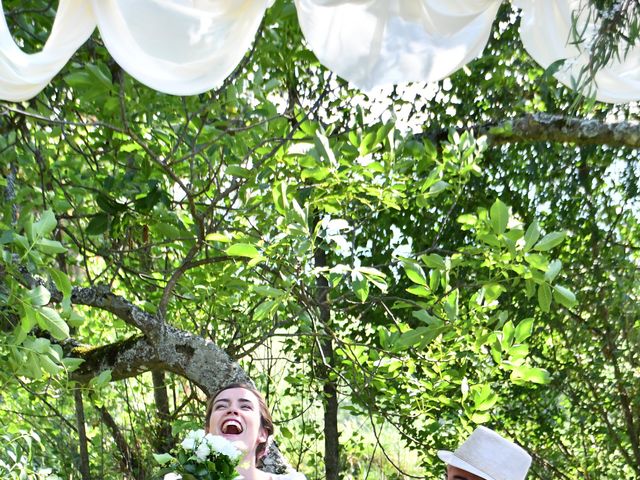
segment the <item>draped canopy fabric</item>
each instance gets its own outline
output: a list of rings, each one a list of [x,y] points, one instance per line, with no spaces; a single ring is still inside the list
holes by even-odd
[[[574,12],[579,12],[576,31],[583,32],[586,38],[595,35],[595,26],[587,21],[588,12],[580,9],[580,0],[565,0],[561,1],[551,0],[515,0],[514,4],[522,9],[522,19],[520,33],[525,49],[542,67],[546,68],[556,61],[567,59],[555,76],[562,83],[573,89],[580,80],[580,74],[589,63],[589,56],[587,51],[578,47],[572,39],[572,16]],[[593,84],[589,85],[590,93],[594,93],[598,100],[611,103],[624,103],[640,99],[640,45],[636,45],[622,61],[615,59],[596,73]]]
[[[4,15],[0,19],[0,98],[12,101],[18,101],[28,99],[37,95],[64,66],[75,52],[90,36],[95,28],[96,22],[90,7],[85,0],[60,0],[57,13],[48,40],[41,51],[33,54],[27,54],[22,51],[15,42],[12,37]]]
[[[42,51],[32,54],[25,54],[14,41],[3,14],[0,20],[0,99],[19,101],[36,96],[62,68],[97,26],[108,50],[125,71],[142,83],[162,92],[178,95],[197,94],[216,87],[233,71],[251,46],[262,18],[273,0],[60,0],[52,31]],[[379,86],[413,81],[430,82],[445,78],[481,54],[488,41],[501,0],[294,0],[305,39],[322,64],[359,88],[369,90]],[[520,33],[525,49],[544,68],[559,60],[566,60],[555,74],[558,80],[572,88],[589,59],[587,51],[576,46],[572,34],[572,16],[579,11],[580,0],[512,0],[521,11]],[[615,60],[599,71],[589,88],[598,100],[615,103],[640,100],[640,46],[635,46],[623,60]],[[578,21],[581,32],[594,33],[597,27],[588,23],[586,14],[581,14]]]
[[[322,64],[366,91],[379,85],[416,81],[431,82],[447,77],[481,53],[489,38],[493,19],[501,2],[493,0],[475,3],[459,1],[452,3],[428,0],[383,0],[342,2],[335,0],[296,0],[299,20],[304,36]]]
[[[270,0],[92,0],[93,7],[99,30],[107,49],[122,68],[141,82],[156,90],[176,95],[189,95],[206,91],[223,81],[235,68],[251,45]]]

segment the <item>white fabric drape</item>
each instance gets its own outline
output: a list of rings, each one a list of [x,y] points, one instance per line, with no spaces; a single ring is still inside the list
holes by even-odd
[[[575,12],[580,12],[580,0],[514,0],[514,4],[523,10],[520,32],[524,47],[534,60],[544,68],[559,60],[566,59],[555,77],[570,88],[575,88],[582,70],[589,62],[588,52],[576,45],[572,33],[572,17]],[[589,87],[597,100],[613,103],[624,103],[640,99],[640,46],[636,45],[626,56],[622,62],[615,59],[596,73],[594,81]],[[579,16],[577,31],[583,32],[586,39],[595,34],[595,26],[586,22],[586,11]]]
[[[233,71],[251,45],[270,0],[91,0],[100,33],[109,52],[125,71],[141,82],[159,91],[176,95],[190,95],[204,92],[217,86]]]
[[[216,87],[233,71],[251,45],[264,14],[272,0],[60,0],[57,15],[49,38],[41,52],[26,55],[13,40],[3,14],[0,20],[0,98],[14,102],[34,97],[65,64],[97,26],[108,50],[125,71],[144,84],[162,92],[179,95],[197,94]],[[414,81],[429,82],[443,79],[481,54],[487,43],[501,0],[294,0],[302,30],[310,47],[323,64],[365,91],[378,86]],[[525,49],[544,68],[561,59],[567,59],[555,77],[572,88],[589,55],[571,43],[571,19],[581,0],[511,0],[521,11],[521,35]],[[592,89],[598,100],[615,103],[640,100],[640,49],[639,45],[621,62],[613,61],[598,73]],[[595,26],[584,24],[586,31],[594,31]]]
[[[88,3],[83,0],[60,0],[57,12],[49,38],[40,52],[29,54],[24,53],[13,39],[6,21],[4,14],[0,17],[0,98],[11,101],[20,101],[29,99],[37,95],[64,66],[75,52],[90,36],[96,25],[95,18]],[[4,13],[0,0],[0,11]]]
[[[430,82],[445,78],[480,54],[486,45],[500,0],[469,1],[401,0],[341,1],[335,0],[296,0],[299,21],[306,40],[322,64],[360,88],[367,90],[377,86],[410,81]]]

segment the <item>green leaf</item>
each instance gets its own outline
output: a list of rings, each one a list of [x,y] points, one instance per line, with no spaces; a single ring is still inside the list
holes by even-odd
[[[365,275],[371,276],[375,276],[383,278],[387,277],[384,273],[377,269],[372,267],[371,267],[362,266],[357,268],[357,272],[358,271]]]
[[[535,245],[534,249],[538,251],[547,251],[562,243],[566,236],[566,232],[553,232],[546,235]]]
[[[51,375],[56,375],[62,371],[63,367],[54,362],[48,355],[41,355],[39,359],[40,364],[41,368]]]
[[[40,218],[37,222],[33,223],[32,230],[33,236],[36,238],[40,238],[45,236],[52,232],[56,228],[57,222],[55,216],[51,210],[47,210],[42,214]]]
[[[160,465],[164,465],[170,462],[175,460],[175,458],[171,455],[167,453],[159,454],[153,453],[153,456],[156,462]]]
[[[403,260],[402,262],[405,272],[410,280],[415,283],[423,286],[427,286],[427,281],[424,272],[420,266],[416,263],[410,260]]]
[[[454,322],[457,318],[459,313],[459,292],[457,288],[453,290],[445,297],[443,305],[446,314],[450,321]]]
[[[388,289],[388,285],[384,279],[378,276],[365,274],[365,276],[371,284],[372,284],[378,288],[381,292],[386,293]]]
[[[418,310],[412,312],[412,317],[416,318],[422,322],[432,326],[442,326],[443,322],[439,319],[435,317],[430,314],[425,310]]]
[[[501,344],[503,351],[507,351],[513,344],[515,329],[512,321],[510,320],[504,324],[502,331],[502,335]]]
[[[83,71],[76,71],[64,76],[64,79],[67,84],[73,88],[79,88],[88,87],[92,85],[92,81],[88,73]]]
[[[21,319],[21,326],[22,330],[25,334],[31,331],[31,330],[38,322],[38,317],[37,313],[35,309],[29,305],[25,303],[23,307],[24,314]]]
[[[63,295],[62,305],[65,310],[68,310],[70,307],[70,299],[72,291],[72,286],[70,281],[67,275],[63,272],[53,268],[48,269],[48,270],[51,277],[57,288]]]
[[[511,380],[526,382],[530,382],[540,384],[548,384],[550,381],[550,375],[548,371],[544,369],[523,365],[514,367],[511,376]]]
[[[260,253],[254,245],[243,243],[239,243],[232,245],[225,250],[225,253],[230,256],[253,258],[259,257]]]
[[[106,232],[109,226],[109,221],[110,215],[104,212],[100,212],[92,217],[87,226],[86,231],[87,235],[100,235]]]
[[[472,214],[462,214],[457,218],[457,222],[462,224],[465,225],[473,226],[477,223],[478,219],[476,215]]]
[[[490,210],[490,218],[493,231],[497,234],[501,234],[505,232],[509,219],[509,210],[507,206],[498,198],[491,207]]]
[[[66,357],[68,358],[63,358],[62,363],[68,373],[70,373],[78,369],[80,365],[81,365],[86,361],[83,359]]]
[[[254,312],[254,320],[258,321],[268,317],[270,315],[275,311],[280,303],[278,300],[267,300],[260,304],[256,308]]]
[[[369,293],[369,283],[365,276],[359,274],[355,274],[352,280],[352,289],[357,298],[362,302],[364,302],[367,300]]]
[[[41,285],[38,285],[33,289],[28,292],[28,297],[31,301],[31,305],[38,307],[46,305],[50,302],[51,295],[48,289]]]
[[[525,257],[525,261],[535,268],[542,271],[548,271],[548,260],[546,256],[541,254],[527,254]]]
[[[498,402],[498,397],[495,392],[492,391],[490,385],[484,384],[480,388],[475,390],[473,397],[474,405],[474,409],[480,411],[485,411],[490,409]]]
[[[100,85],[106,90],[110,90],[112,87],[112,82],[111,78],[110,73],[106,66],[102,66],[105,68],[100,68],[100,65],[89,64],[85,64],[85,67],[88,71],[93,79],[97,80]]]
[[[76,311],[72,310],[69,313],[67,320],[67,324],[72,327],[78,327],[83,324],[85,318],[76,312]]]
[[[484,294],[485,299],[487,303],[491,303],[499,298],[502,293],[506,291],[505,287],[503,285],[496,283],[491,283],[483,286]]]
[[[112,373],[110,369],[108,369],[103,371],[98,375],[92,378],[89,383],[93,388],[98,388],[110,382],[112,377]]]
[[[46,254],[52,254],[65,253],[67,250],[60,242],[46,239],[41,239],[35,242],[35,246],[38,250]]]
[[[331,171],[329,168],[320,166],[315,168],[302,170],[301,175],[302,180],[312,179],[318,181],[323,181],[326,177],[330,175]]]
[[[439,270],[438,270],[433,269],[429,274],[429,288],[430,288],[432,292],[436,292],[440,284],[441,278],[441,274]]]
[[[448,188],[451,185],[447,182],[442,180],[439,180],[429,188],[429,190],[426,195],[429,196],[435,196],[439,194]]]
[[[429,327],[418,327],[418,328],[410,330],[401,334],[400,336],[394,343],[398,348],[404,349],[412,347],[415,345],[423,345],[434,339],[436,337],[430,333],[433,329]]]
[[[216,242],[227,243],[231,242],[231,238],[228,236],[224,234],[218,233],[209,233],[205,238],[206,241],[211,242]]]
[[[483,413],[476,412],[471,415],[470,419],[473,423],[478,424],[482,424],[490,421],[491,417],[489,413],[487,412],[481,412]]]
[[[434,254],[424,255],[420,257],[420,258],[426,266],[432,269],[442,270],[446,270],[446,265],[445,261],[443,257],[437,254],[433,253]]]
[[[555,300],[562,305],[568,308],[574,307],[577,303],[575,295],[568,289],[564,287],[559,285],[554,285],[553,295]]]
[[[538,286],[538,302],[540,307],[543,312],[549,312],[551,303],[552,297],[551,289],[548,283],[543,283]]]
[[[515,332],[515,337],[516,343],[520,344],[526,340],[530,336],[532,332],[534,318],[528,318],[521,321],[517,326]]]
[[[337,162],[333,151],[330,145],[329,140],[320,130],[316,130],[316,136],[315,141],[316,149],[322,158],[326,161],[331,165],[335,165]]]
[[[544,278],[547,282],[552,283],[560,271],[562,267],[562,262],[556,259],[549,263],[548,269],[545,273]]]
[[[104,192],[99,192],[96,197],[96,202],[103,211],[112,215],[117,215],[115,214],[121,213],[127,210],[126,205],[121,204],[116,201]]]
[[[235,165],[228,165],[225,170],[225,174],[241,178],[252,178],[253,174],[251,170]]]
[[[406,291],[414,295],[419,296],[425,298],[429,298],[433,296],[432,292],[427,288],[425,286],[419,285],[415,285],[411,287],[406,289]]]
[[[529,251],[538,240],[540,237],[540,230],[539,225],[537,220],[534,220],[527,229],[524,236],[525,244],[523,248],[525,252]]]
[[[69,328],[65,321],[60,316],[58,312],[48,307],[43,307],[35,311],[38,313],[38,322],[41,328],[50,332],[55,339],[59,340],[66,340],[69,336]]]
[[[266,297],[278,298],[282,297],[286,294],[283,290],[276,288],[264,285],[253,285],[253,290],[260,295]]]

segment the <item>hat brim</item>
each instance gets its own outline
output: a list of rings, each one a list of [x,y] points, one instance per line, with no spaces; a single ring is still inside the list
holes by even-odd
[[[461,469],[480,477],[486,480],[497,480],[491,476],[466,462],[455,455],[453,452],[441,450],[437,452],[438,457],[447,464]]]

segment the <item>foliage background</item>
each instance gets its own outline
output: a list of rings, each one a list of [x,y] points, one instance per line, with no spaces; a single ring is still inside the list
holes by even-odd
[[[167,324],[211,341],[241,365],[266,396],[278,422],[277,442],[293,466],[312,478],[440,478],[443,468],[433,453],[439,448],[452,448],[479,423],[490,425],[525,446],[534,456],[531,478],[607,478],[640,476],[638,268],[638,148],[548,140],[512,134],[514,121],[528,114],[554,114],[606,124],[637,119],[638,105],[596,105],[557,84],[524,53],[517,33],[518,19],[508,2],[502,8],[483,57],[438,84],[390,88],[368,98],[322,68],[305,47],[291,2],[280,0],[269,11],[251,53],[220,89],[183,99],[154,92],[134,81],[111,60],[97,33],[38,97],[22,104],[1,104],[0,180],[5,196],[1,211],[0,318],[0,413],[6,450],[0,454],[2,478],[91,478],[150,478],[151,452],[166,450],[184,430],[200,425],[206,397],[194,380],[152,366],[115,378],[105,364],[147,333],[105,309],[76,304],[70,287],[107,288]],[[12,33],[28,51],[41,49],[54,16],[56,1],[3,2]]]

